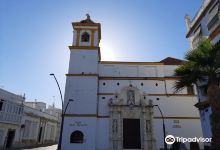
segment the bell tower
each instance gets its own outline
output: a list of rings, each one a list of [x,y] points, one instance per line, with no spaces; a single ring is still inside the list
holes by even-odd
[[[72,46],[69,46],[70,52],[70,57],[68,74],[66,74],[66,82],[64,102],[64,110],[66,110],[64,117],[64,125],[62,139],[62,149],[83,149],[86,147],[95,150],[95,144],[96,142],[94,137],[96,136],[97,112],[97,108],[98,100],[97,96],[98,90],[98,64],[101,58],[100,53],[99,43],[101,38],[101,28],[100,23],[96,23],[89,18],[91,17],[87,14],[87,18],[79,22],[72,23],[74,33]],[[74,101],[70,101],[71,98]]]
[[[94,47],[98,47],[101,37],[101,28],[99,23],[96,23],[91,20],[89,14],[86,14],[87,18],[86,19],[79,22],[76,22],[72,23],[73,29],[74,29],[73,46],[77,46],[81,47],[85,46]]]

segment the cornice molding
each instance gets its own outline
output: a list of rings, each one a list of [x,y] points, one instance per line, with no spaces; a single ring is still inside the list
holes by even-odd
[[[100,61],[99,64],[120,64],[135,65],[164,65],[164,63],[158,62],[130,62],[116,61]]]
[[[169,80],[176,80],[180,78],[181,77],[114,77],[110,76],[112,77],[103,76],[99,76],[99,80],[162,80],[160,81]]]
[[[165,97],[173,96],[186,97],[193,97],[198,95],[190,94],[151,94],[145,93],[142,95],[147,96],[167,96]],[[97,93],[97,95],[104,95],[102,96],[107,95],[113,95],[116,93]]]
[[[72,50],[77,50],[75,49],[80,50],[96,50],[100,51],[100,47],[96,46],[69,46],[69,49]]]
[[[66,76],[94,76],[98,77],[98,74],[66,74]]]

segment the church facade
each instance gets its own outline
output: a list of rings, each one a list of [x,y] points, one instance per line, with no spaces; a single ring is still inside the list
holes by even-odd
[[[64,116],[64,124],[61,148],[64,150],[69,150],[73,149],[80,150],[114,150],[131,149],[154,150],[160,149],[164,147],[164,142],[162,121],[165,120],[165,131],[166,135],[171,135],[181,137],[202,137],[202,134],[198,110],[193,106],[197,103],[195,87],[189,87],[178,93],[173,92],[173,84],[179,78],[173,75],[174,71],[183,61],[170,57],[158,62],[131,62],[101,61],[101,51],[99,45],[101,38],[101,25],[92,21],[88,15],[87,19],[77,22],[72,23],[74,31],[73,42],[72,46],[69,46],[70,54],[69,70],[66,76],[66,81],[64,110],[66,110]],[[158,108],[159,107],[163,115],[163,118]],[[185,143],[188,148],[190,143]]]

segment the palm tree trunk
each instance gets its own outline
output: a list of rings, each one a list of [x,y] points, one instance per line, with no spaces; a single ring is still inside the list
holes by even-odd
[[[220,150],[220,87],[218,85],[214,84],[210,84],[208,87],[207,93],[208,95],[208,99],[209,99],[212,110],[212,139],[212,143],[211,150]]]

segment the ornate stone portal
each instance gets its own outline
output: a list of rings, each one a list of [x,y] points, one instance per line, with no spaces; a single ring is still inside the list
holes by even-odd
[[[110,121],[110,141],[111,149],[114,150],[130,149],[155,150],[155,141],[153,132],[152,127],[152,117],[153,113],[152,102],[145,97],[136,87],[129,86],[122,89],[120,93],[121,94],[115,93],[114,99],[109,99]]]

